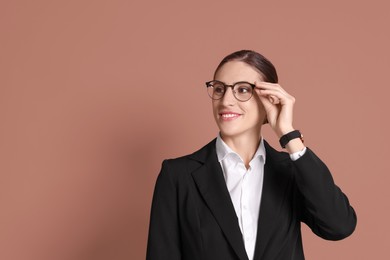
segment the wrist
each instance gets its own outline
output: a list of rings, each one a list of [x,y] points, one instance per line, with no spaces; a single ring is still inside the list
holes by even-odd
[[[288,145],[291,143],[295,144],[293,145],[294,149],[292,150],[295,150],[295,147],[300,146],[302,147],[303,143],[303,136],[299,130],[294,130],[287,133],[280,137],[279,142],[282,148],[287,148],[287,144]],[[299,140],[299,142],[296,142],[296,140]]]
[[[295,131],[295,130],[292,126],[290,127],[286,127],[282,129],[280,129],[277,131],[276,132],[279,139],[283,136],[291,132]]]
[[[285,148],[288,153],[291,154],[302,151],[305,147],[305,146],[300,138],[296,138],[296,139],[291,140],[286,146]]]

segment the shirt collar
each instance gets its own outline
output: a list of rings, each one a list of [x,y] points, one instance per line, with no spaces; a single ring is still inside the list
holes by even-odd
[[[220,135],[221,134],[218,134],[216,142],[216,151],[218,159],[219,162],[223,161],[228,155],[235,155],[242,160],[240,156],[229,147],[222,139]],[[266,156],[264,143],[264,139],[262,137],[256,152],[251,161],[256,158],[258,157],[263,158],[264,164],[265,162]]]

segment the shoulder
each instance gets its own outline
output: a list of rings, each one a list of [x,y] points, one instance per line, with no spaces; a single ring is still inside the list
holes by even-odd
[[[189,154],[175,158],[166,159],[165,158],[164,163],[169,163],[167,164],[178,166],[182,166],[186,164],[190,161],[195,161],[199,163],[204,163],[207,159],[208,157],[213,155],[214,152],[215,154],[215,145],[216,139],[214,139],[196,151],[190,154]]]
[[[212,156],[216,156],[215,143],[216,139],[214,139],[198,150],[190,154],[189,154],[175,158],[165,159],[162,164],[162,171],[167,171],[174,175],[181,174],[190,173],[200,167]]]

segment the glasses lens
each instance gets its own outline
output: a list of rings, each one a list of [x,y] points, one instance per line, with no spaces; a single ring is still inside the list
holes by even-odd
[[[241,82],[243,83],[239,83],[234,86],[234,93],[236,98],[241,101],[245,101],[249,100],[252,96],[253,89],[251,85],[249,83]]]
[[[222,83],[218,82],[212,82],[208,85],[207,89],[208,91],[208,95],[213,99],[220,99],[224,95],[225,89],[224,85]]]

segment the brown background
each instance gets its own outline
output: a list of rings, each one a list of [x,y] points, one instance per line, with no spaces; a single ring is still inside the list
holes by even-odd
[[[203,83],[211,78],[214,69],[223,56],[238,49],[253,49],[266,55],[278,68],[281,84],[296,97],[295,126],[303,131],[308,146],[315,150],[331,169],[337,183],[348,195],[358,214],[358,226],[352,237],[337,243],[321,240],[304,227],[304,245],[307,259],[389,259],[389,164],[388,151],[390,126],[388,118],[389,76],[390,65],[389,8],[387,1],[310,1],[198,1],[194,3],[183,1],[13,1],[1,0],[0,8],[0,260],[56,260],[145,259],[150,204],[154,183],[163,159],[180,156],[195,151],[217,135],[217,129],[213,121],[210,102]],[[267,127],[264,136],[277,148],[277,140]]]

